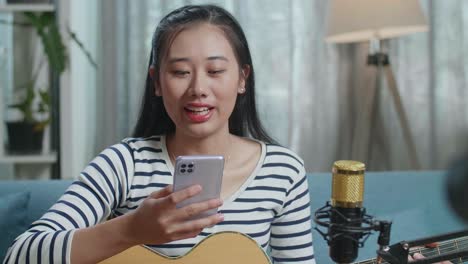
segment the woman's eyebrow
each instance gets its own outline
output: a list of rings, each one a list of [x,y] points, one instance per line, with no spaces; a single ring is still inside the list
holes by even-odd
[[[186,57],[173,57],[175,58],[170,58],[168,59],[168,63],[172,63],[170,64],[174,63],[181,62],[186,62],[190,61],[190,59]]]
[[[183,62],[187,62],[191,61],[191,59],[187,57],[173,57],[168,59],[168,63],[173,64],[171,63]],[[222,56],[210,56],[205,59],[211,61],[215,60],[218,60],[229,61],[226,57]]]
[[[206,59],[208,60],[220,60],[229,61],[226,57],[222,56],[211,56]]]

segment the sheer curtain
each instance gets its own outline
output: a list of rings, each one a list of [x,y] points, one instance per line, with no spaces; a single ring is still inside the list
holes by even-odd
[[[101,2],[102,18],[102,55],[103,75],[97,100],[99,103],[96,117],[97,135],[96,152],[130,134],[137,117],[145,80],[152,33],[160,19],[171,10],[185,4],[215,3],[232,12],[244,28],[251,49],[256,73],[258,106],[262,121],[272,136],[282,144],[298,152],[304,160],[308,171],[329,171],[334,160],[351,158],[351,145],[358,107],[366,98],[365,80],[370,76],[366,66],[367,44],[351,44],[331,45],[324,42],[328,1],[295,0],[217,1],[183,1],[177,0],[145,1],[105,0]],[[389,54],[423,169],[434,169],[445,168],[451,160],[465,150],[468,145],[468,94],[467,90],[468,64],[468,37],[465,33],[468,26],[468,1],[421,1],[432,31],[403,37],[389,41]],[[371,159],[364,160],[369,170],[413,170],[394,108],[386,89],[380,91],[380,129],[372,142]],[[379,131],[384,131],[384,137],[378,135]]]

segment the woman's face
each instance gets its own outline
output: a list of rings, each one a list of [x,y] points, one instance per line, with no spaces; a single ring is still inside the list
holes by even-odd
[[[202,23],[187,28],[177,34],[168,50],[168,54],[161,64],[159,75],[159,83],[155,83],[155,95],[162,96],[167,113],[176,125],[176,133],[182,133],[188,136],[200,138],[219,133],[229,133],[228,120],[233,110],[238,93],[245,93],[245,80],[244,76],[248,76],[248,66],[241,72],[232,48],[223,31],[218,27],[206,23]]]

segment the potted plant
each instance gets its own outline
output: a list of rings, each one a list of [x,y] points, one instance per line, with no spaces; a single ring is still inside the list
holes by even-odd
[[[52,108],[51,103],[50,88],[41,89],[37,89],[37,73],[32,75],[34,75],[27,83],[15,88],[15,92],[19,94],[18,100],[9,106],[9,112],[16,111],[16,117],[13,121],[9,120],[6,122],[8,138],[8,150],[13,153],[30,153],[41,152],[42,148],[42,141],[45,129],[51,121],[51,112]],[[34,28],[44,48],[44,53],[51,71],[49,84],[53,77],[58,78],[65,70],[68,62],[67,49],[63,43],[62,36],[57,26],[55,13],[46,12],[42,13],[22,12],[26,21],[20,22],[14,22],[14,25]],[[90,63],[96,68],[97,66],[90,54],[83,46],[74,33],[67,29],[67,32],[72,41],[74,41],[86,55]],[[42,62],[36,72],[42,67]]]
[[[44,90],[35,91],[34,86],[34,81],[30,81],[23,87],[24,94],[22,94],[20,101],[14,104],[9,106],[10,110],[15,109],[19,119],[7,120],[6,124],[8,136],[8,149],[10,153],[39,153],[42,149],[42,143],[45,129],[50,122],[50,97],[48,91]]]

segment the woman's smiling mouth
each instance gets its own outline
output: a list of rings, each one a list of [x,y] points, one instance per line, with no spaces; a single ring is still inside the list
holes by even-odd
[[[212,114],[212,109],[213,111],[214,107],[207,105],[203,104],[191,104],[185,107],[184,108],[185,112],[187,116],[192,122],[199,123],[208,121]]]

